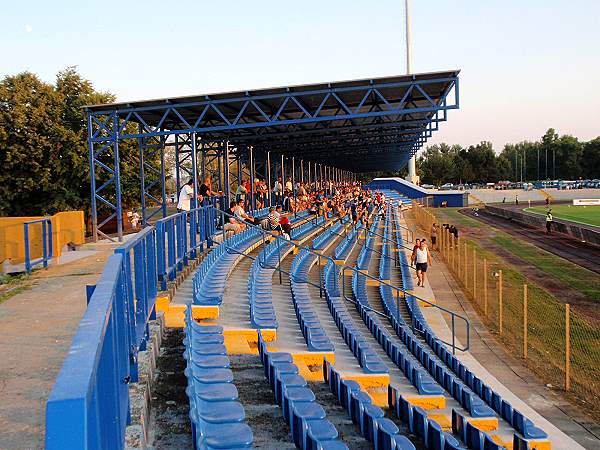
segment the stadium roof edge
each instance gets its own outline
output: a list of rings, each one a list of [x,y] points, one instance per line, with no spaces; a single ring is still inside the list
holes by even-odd
[[[367,82],[371,82],[371,84],[391,83],[421,79],[425,80],[430,77],[455,77],[459,75],[460,69],[451,70],[379,77],[338,81],[311,83],[276,87],[241,90],[225,92],[159,98],[144,100],[136,100],[117,102],[102,104],[93,104],[81,106],[83,109],[94,110],[102,110],[118,108],[122,106],[128,108],[138,106],[149,106],[149,104],[158,104],[183,103],[206,100],[208,98],[215,99],[235,97],[243,96],[249,93],[256,95],[281,92],[282,93],[316,89],[346,87],[351,87],[355,85],[361,85]]]

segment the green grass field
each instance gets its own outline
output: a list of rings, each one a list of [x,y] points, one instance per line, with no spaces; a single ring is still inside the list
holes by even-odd
[[[575,222],[596,226],[600,227],[600,206],[583,206],[561,205],[550,205],[554,218],[559,219],[563,219]],[[530,208],[526,208],[525,211],[546,216],[547,207],[532,207]]]

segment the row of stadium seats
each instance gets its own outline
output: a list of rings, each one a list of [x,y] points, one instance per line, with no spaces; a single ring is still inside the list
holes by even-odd
[[[278,326],[272,301],[272,278],[275,267],[279,264],[279,259],[291,249],[292,243],[279,239],[275,239],[262,250],[254,261],[249,272],[248,285],[248,292],[250,307],[250,321],[253,327],[259,329],[267,328],[275,330]],[[316,222],[312,221],[307,222],[292,230],[293,240],[301,240],[312,233],[324,219],[322,217],[316,219]]]
[[[389,370],[377,353],[373,350],[362,334],[359,327],[349,313],[347,309],[346,300],[340,296],[339,279],[339,271],[337,266],[331,261],[328,262],[323,273],[323,280],[328,308],[344,340],[365,372],[370,373],[389,373]],[[338,248],[346,244],[343,242],[338,244]],[[363,248],[367,248],[366,244]]]
[[[343,379],[330,363],[325,360],[323,368],[325,382],[346,412],[354,424],[358,426],[363,437],[370,442],[375,450],[412,450],[416,448],[407,437],[399,433],[398,427],[389,419],[384,416],[384,411],[379,407],[372,404],[371,397],[363,391],[356,381]]]
[[[261,233],[259,228],[253,227],[248,227],[242,232],[229,237],[224,237],[224,242],[216,246],[204,259],[198,268],[193,279],[193,303],[196,305],[219,305],[222,303],[225,286],[229,275],[237,263],[242,257],[240,253],[247,252],[250,248],[261,240]],[[301,211],[296,217],[292,218],[291,223],[297,223],[305,221],[308,216],[308,211]],[[292,230],[294,234],[296,230]]]
[[[265,375],[275,396],[275,401],[281,409],[284,418],[290,429],[294,443],[300,450],[344,450],[348,447],[342,442],[338,440],[338,432],[334,425],[327,419],[325,409],[317,402],[313,391],[308,387],[305,379],[298,374],[298,368],[293,362],[292,354],[282,352],[272,352],[267,350],[266,345],[259,331],[258,349]]]
[[[309,351],[317,351],[330,352],[334,351],[334,347],[326,333],[323,329],[313,306],[308,286],[308,275],[310,268],[319,257],[315,254],[303,249],[297,254],[292,263],[290,270],[290,276],[292,299],[299,324],[303,335],[306,341]],[[324,231],[319,237],[313,240],[312,245],[312,250],[322,250],[327,247],[339,233],[342,229],[342,225],[338,222],[329,229]]]
[[[186,310],[185,345],[184,357],[187,363],[185,372],[188,382],[186,390],[190,405],[190,416],[192,427],[192,435],[195,448],[208,450],[230,448],[252,448],[253,432],[245,422],[245,411],[238,399],[238,392],[233,382],[233,375],[230,369],[230,362],[223,344],[224,340],[222,327],[213,325],[200,325],[192,319],[191,306]]]
[[[351,251],[354,247],[356,243],[358,236],[357,228],[352,227],[348,233],[346,237],[336,248],[334,252],[334,260],[344,261],[347,259]]]
[[[513,409],[511,405],[461,363],[442,343],[428,325],[415,298],[409,295],[406,296],[406,305],[414,324],[415,329],[421,332],[428,346],[433,352],[429,351],[415,336],[399,314],[391,290],[385,286],[381,286],[380,290],[384,308],[397,334],[411,352],[423,365],[442,387],[451,394],[472,417],[496,417],[496,413],[517,431],[513,439],[513,448],[529,448],[547,440],[547,434],[536,426],[519,411]],[[496,448],[492,436],[474,426],[465,426],[470,419],[454,408],[453,413],[453,431],[470,449],[491,449]],[[412,289],[413,282],[406,264],[406,255],[401,250],[403,244],[401,234],[397,232],[397,241],[401,263],[403,284],[406,290]],[[398,231],[399,218],[395,210],[394,220]],[[409,419],[410,411],[405,411],[404,418]]]
[[[373,248],[375,237],[372,233],[367,233],[367,235],[363,249],[360,253],[357,260],[357,269],[367,271],[369,267],[372,255],[373,255]],[[370,230],[373,231],[377,229],[379,222],[379,216],[376,216],[371,226]]]

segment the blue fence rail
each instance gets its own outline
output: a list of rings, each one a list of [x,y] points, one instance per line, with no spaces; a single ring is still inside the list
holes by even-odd
[[[25,268],[27,273],[31,273],[34,265],[43,264],[44,269],[48,267],[48,263],[51,259],[53,255],[52,238],[52,226],[51,219],[47,218],[24,222],[24,234],[25,256]],[[40,223],[41,224],[42,236],[42,257],[37,259],[31,260],[30,237],[30,226]]]
[[[212,205],[179,213],[160,220],[156,221],[157,239],[157,253],[158,275],[161,289],[166,290],[168,281],[175,280],[177,272],[181,271],[190,258],[196,258],[198,251],[204,251],[204,246],[212,246],[210,238],[214,233],[216,228],[216,212]]]
[[[47,403],[46,412],[46,449],[85,449],[94,450],[122,448],[129,412],[128,382],[130,378],[129,314],[128,313],[125,255],[117,252],[109,258],[75,336],[69,353],[65,360]]]
[[[145,350],[149,332],[149,321],[155,318],[155,304],[159,283],[176,275],[198,251],[211,244],[211,237],[217,229],[215,207],[207,206],[172,216],[144,229],[115,251],[108,260],[101,276],[89,299],[88,307],[80,324],[48,400],[46,410],[46,450],[103,449],[120,449],[124,447],[125,430],[130,418],[128,383],[138,380],[138,352]]]

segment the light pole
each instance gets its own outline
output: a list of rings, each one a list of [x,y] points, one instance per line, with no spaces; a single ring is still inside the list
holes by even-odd
[[[412,70],[411,65],[411,31],[410,10],[411,4],[410,0],[405,0],[405,20],[406,42],[406,73],[410,74]],[[416,172],[416,154],[409,159],[408,164],[408,175],[407,180],[412,183],[418,183],[418,178]]]

